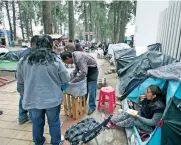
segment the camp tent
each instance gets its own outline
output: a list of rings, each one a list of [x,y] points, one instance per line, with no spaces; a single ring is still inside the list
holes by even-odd
[[[135,48],[122,48],[122,49],[114,51],[114,56],[116,67],[117,72],[119,69],[123,68],[128,64],[133,61],[136,57],[136,52]]]
[[[122,101],[123,105],[123,109],[125,112],[128,108],[127,99],[131,100],[135,102],[137,102],[136,101],[140,95],[144,94],[146,88],[150,86],[151,85],[158,85],[163,91],[166,95],[166,107],[162,118],[158,125],[150,136],[147,141],[143,142],[141,139],[136,127],[134,127],[131,129],[126,129],[126,132],[128,140],[128,144],[131,145],[180,145],[181,143],[181,64],[180,62],[178,63],[170,64],[156,69],[150,70],[147,72],[148,78],[142,82],[137,86],[133,88],[132,88],[131,92],[127,95],[127,98]]]
[[[158,51],[149,51],[135,58],[134,61],[131,62],[123,68],[122,68],[117,71],[118,75],[119,89],[119,93],[123,95],[122,98],[123,99],[125,98],[125,94],[126,95],[130,92],[130,88],[132,88],[132,86],[136,85],[141,82],[146,78],[146,72],[151,69],[155,69],[162,66],[167,65],[172,63],[177,62],[177,60]]]

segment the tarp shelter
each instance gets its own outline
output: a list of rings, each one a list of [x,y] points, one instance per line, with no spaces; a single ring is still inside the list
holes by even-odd
[[[133,88],[132,88],[131,92],[127,95],[127,98],[123,100],[123,109],[125,112],[128,108],[127,99],[131,100],[135,102],[137,102],[136,101],[140,95],[144,94],[146,88],[150,86],[151,85],[155,85],[159,86],[166,95],[166,107],[163,115],[162,118],[156,127],[154,131],[150,135],[150,136],[147,140],[143,142],[141,139],[136,127],[134,127],[130,129],[126,129],[126,132],[128,140],[128,144],[131,145],[180,145],[181,143],[181,74],[181,63],[179,62],[180,63],[176,63],[164,66],[161,67],[156,69],[150,70],[147,73],[149,76],[146,80],[142,82],[137,86]]]
[[[159,43],[154,43],[156,44],[149,45],[147,46],[148,50],[153,51],[161,51],[161,44]]]
[[[115,51],[114,52],[114,56],[115,60],[116,68],[117,71],[122,68],[123,68],[132,61],[136,58],[136,50],[133,48],[123,48],[123,49]]]
[[[18,62],[16,61],[9,61],[3,60],[5,61],[1,60],[0,61],[0,71],[6,71],[15,72],[16,71]]]
[[[115,44],[109,44],[108,51],[108,55],[110,55],[114,57],[114,51],[118,51],[119,50],[131,48],[130,46],[124,43],[119,43]]]
[[[130,90],[132,86],[136,86],[138,83],[143,81],[146,77],[146,72],[151,69],[155,69],[159,67],[167,65],[172,63],[177,62],[177,60],[171,57],[166,55],[161,52],[155,51],[149,51],[135,58],[134,61],[133,61],[123,68],[118,70],[117,72],[118,74],[119,89],[119,93],[123,95],[121,99],[124,99],[127,94],[129,94]]]
[[[0,37],[5,37],[5,31],[7,35],[7,37],[10,37],[11,33],[9,30],[6,30],[0,29]]]
[[[18,60],[22,57],[21,56],[23,50],[20,50],[16,51],[10,51],[2,55],[0,55],[0,60],[4,60],[13,61],[20,61]]]
[[[50,34],[52,35],[48,35],[54,40],[63,41],[68,41],[69,39],[62,36],[64,35],[58,34]]]

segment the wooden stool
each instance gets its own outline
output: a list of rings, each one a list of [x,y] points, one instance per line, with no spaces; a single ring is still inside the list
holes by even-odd
[[[82,115],[86,113],[87,109],[87,105],[85,96],[74,97],[74,96],[68,94],[64,94],[64,109],[65,115],[66,115],[76,120],[77,119]]]

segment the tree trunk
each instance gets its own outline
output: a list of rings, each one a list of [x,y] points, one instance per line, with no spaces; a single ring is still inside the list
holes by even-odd
[[[125,9],[122,9],[121,17],[120,26],[120,31],[119,40],[120,42],[124,42],[125,33],[126,23],[127,12],[127,8],[128,6],[126,1],[123,2],[123,8]]]
[[[11,41],[13,41],[13,34],[11,21],[9,11],[8,5],[8,1],[5,1],[7,14],[8,16],[8,20],[11,34]]]
[[[12,2],[13,16],[13,28],[14,32],[13,30],[14,34],[14,41],[16,41],[16,22],[15,9],[15,4],[14,0]]]
[[[29,42],[29,35],[30,37],[29,32],[29,21],[26,11],[25,14],[25,18],[26,30],[27,38]]]
[[[52,18],[52,14],[51,13],[52,9],[51,5],[51,1],[42,1],[42,6],[43,8],[42,9],[43,17],[44,31],[45,34],[52,34],[53,27]]]
[[[33,32],[32,23],[32,18],[30,16],[30,24],[31,36],[33,36]]]
[[[22,33],[23,41],[25,39],[24,34],[24,30],[22,21],[23,21],[21,13],[21,6],[20,1],[18,1],[19,13],[20,25]]]
[[[86,2],[84,2],[84,10],[85,24],[85,32],[88,32],[88,26],[87,17],[87,13]],[[86,41],[88,41],[88,35],[85,34]]]
[[[0,2],[0,25],[3,24],[3,19],[4,17],[3,18],[2,8],[3,4],[2,3],[4,2]]]
[[[114,3],[114,42],[115,44],[117,40],[116,35],[117,37],[116,25],[117,25],[116,22],[117,22],[116,19],[117,12],[116,7],[116,3]]]
[[[93,28],[92,15],[92,2],[90,0],[89,5],[89,9],[90,19],[89,23],[90,21],[89,27],[89,31],[92,32]],[[93,37],[93,35],[90,35],[90,41],[92,41]]]
[[[69,21],[69,39],[72,39],[73,41],[74,37],[74,10],[73,1],[68,1],[68,7]]]
[[[57,23],[56,16],[56,4],[57,4],[55,0],[54,5],[53,18],[54,29],[54,33],[57,33],[58,31]]]

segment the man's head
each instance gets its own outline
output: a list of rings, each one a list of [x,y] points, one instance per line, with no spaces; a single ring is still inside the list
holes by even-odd
[[[73,40],[69,39],[69,43],[73,43]]]
[[[31,38],[31,42],[29,43],[31,43],[31,47],[37,46],[36,45],[37,41],[39,37],[40,36],[36,35]]]
[[[74,40],[75,43],[79,43],[80,41],[77,39]]]
[[[60,55],[63,62],[67,64],[73,64],[73,62],[72,53],[67,51],[65,51],[60,54]]]
[[[73,43],[69,43],[65,46],[64,50],[67,51],[71,52],[75,51],[75,45]]]

